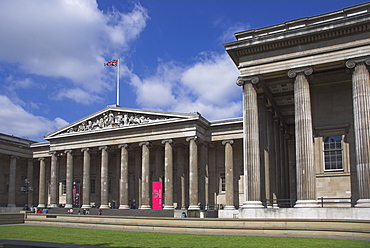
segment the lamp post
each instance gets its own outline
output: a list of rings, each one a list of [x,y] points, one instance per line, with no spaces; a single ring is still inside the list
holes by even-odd
[[[29,179],[25,179],[25,185],[21,187],[21,192],[25,194],[26,194],[26,204],[24,208],[24,210],[29,210],[29,193],[32,192],[33,192],[33,187],[29,186]]]

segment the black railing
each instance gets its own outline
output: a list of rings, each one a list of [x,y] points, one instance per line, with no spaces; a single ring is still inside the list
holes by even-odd
[[[268,207],[279,206],[277,207],[293,208],[296,202],[296,200],[294,199],[264,199],[266,200],[262,200],[263,205],[267,208]]]
[[[353,206],[355,201],[354,200],[352,197],[348,198],[333,198],[319,197],[318,199],[321,206],[322,207],[324,207],[324,204],[351,204],[349,205]],[[345,200],[347,201],[342,201]]]

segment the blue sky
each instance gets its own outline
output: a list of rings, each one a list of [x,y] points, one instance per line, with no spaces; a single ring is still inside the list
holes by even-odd
[[[233,34],[240,31],[272,25],[295,19],[326,13],[364,2],[353,0],[254,0],[149,0],[135,1],[103,0],[99,1],[91,0],[14,0],[10,1],[2,0],[0,7],[0,132],[43,142],[43,135],[116,103],[116,68],[103,66],[104,62],[121,57],[121,78],[120,103],[121,107],[181,112],[200,112],[208,121],[242,116],[241,90],[235,83],[238,71],[226,53],[223,44],[235,40]]]

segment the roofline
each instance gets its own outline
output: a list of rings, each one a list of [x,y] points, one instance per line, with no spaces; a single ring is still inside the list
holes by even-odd
[[[318,33],[318,31],[322,32],[322,30],[329,32],[338,28],[342,28],[344,23],[348,26],[361,23],[368,23],[370,19],[370,2],[364,3],[352,6],[339,10],[313,16],[301,18],[274,25],[264,27],[256,29],[252,29],[235,33],[236,41],[226,43],[223,45],[237,66],[237,60],[235,59],[239,56],[233,53],[246,48],[256,47],[270,43],[279,43],[279,41],[283,41],[300,37]]]
[[[19,143],[23,145],[28,145],[28,146],[32,144],[33,143],[37,143],[36,141],[30,140],[26,138],[18,137],[13,135],[3,134],[5,133],[0,133],[0,139],[5,140],[11,142]]]

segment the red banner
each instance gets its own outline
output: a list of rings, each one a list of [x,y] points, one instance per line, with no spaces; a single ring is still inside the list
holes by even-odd
[[[152,209],[157,210],[161,210],[162,208],[162,182],[152,182]]]

